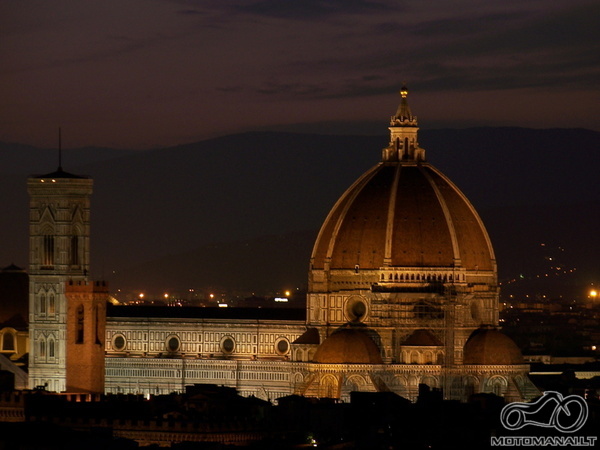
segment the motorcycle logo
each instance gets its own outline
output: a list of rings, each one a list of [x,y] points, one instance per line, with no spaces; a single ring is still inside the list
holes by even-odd
[[[532,403],[523,403],[517,402],[508,404],[502,409],[500,418],[503,426],[509,430],[518,430],[528,425],[549,428],[554,428],[559,431],[567,433],[572,433],[580,429],[586,422],[588,415],[588,405],[582,397],[575,395],[571,395],[563,397],[561,393],[554,391],[545,391],[542,397]]]

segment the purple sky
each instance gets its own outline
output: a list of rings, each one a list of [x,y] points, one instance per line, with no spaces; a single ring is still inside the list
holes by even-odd
[[[373,131],[385,134],[386,123],[398,103],[397,91],[404,80],[409,85],[411,106],[425,128],[481,125],[513,125],[531,127],[581,127],[600,130],[600,3],[595,0],[541,0],[373,1],[365,0],[154,1],[9,0],[0,3],[0,140],[54,148],[58,126],[62,126],[64,147],[92,145],[126,148],[148,148],[190,142],[212,136],[254,129],[347,132],[370,132],[369,124],[380,123]]]

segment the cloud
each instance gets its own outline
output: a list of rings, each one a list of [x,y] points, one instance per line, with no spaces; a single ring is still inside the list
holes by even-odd
[[[349,48],[355,47],[356,51],[338,51],[333,58],[321,58],[303,62],[294,68],[299,77],[309,77],[311,73],[318,73],[323,77],[329,77],[330,90],[324,91],[299,90],[304,95],[314,95],[318,98],[358,97],[376,95],[405,80],[421,89],[434,90],[500,90],[520,88],[565,88],[574,87],[581,89],[597,87],[600,82],[600,29],[593,18],[600,16],[600,6],[594,3],[573,6],[546,12],[534,12],[525,10],[484,13],[480,11],[472,11],[459,17],[441,18],[411,23],[398,23],[388,20],[369,25],[369,31],[356,29],[337,39]],[[365,32],[368,37],[380,33],[382,45],[369,47],[365,38],[363,47],[357,46]]]
[[[275,95],[283,93],[290,96],[300,96],[314,98],[321,98],[326,91],[327,93],[327,87],[322,84],[315,84],[298,82],[296,83],[281,83],[272,81],[262,85],[262,86],[256,89],[256,92],[260,94],[271,95]]]
[[[366,0],[263,0],[249,4],[239,4],[236,9],[242,12],[259,15],[279,18],[304,20],[325,18],[340,15],[349,15],[373,13],[391,10],[391,7],[382,3]]]
[[[219,86],[215,88],[215,89],[220,92],[227,93],[239,93],[244,91],[246,89],[242,86],[223,86],[219,87]]]
[[[206,15],[206,13],[198,10],[196,9],[185,9],[187,10],[183,10],[177,11],[177,14],[184,15],[202,15],[202,16]]]

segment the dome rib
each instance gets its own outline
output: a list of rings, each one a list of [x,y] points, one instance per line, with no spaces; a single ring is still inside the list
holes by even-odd
[[[380,165],[379,163],[365,173],[350,186],[335,204],[328,215],[319,233],[312,252],[311,259],[311,265],[315,268],[326,268],[331,261],[336,241],[341,226],[344,222],[349,208],[353,205],[354,201],[363,189],[377,173]],[[325,243],[328,246],[323,248]]]
[[[423,169],[423,167],[419,166],[420,171],[422,172],[424,176],[429,182],[438,200],[445,217],[451,239],[454,263],[455,267],[461,267],[461,258],[456,231],[448,205],[445,199],[437,185],[427,171]],[[435,170],[431,165],[430,167]]]
[[[381,164],[373,171],[373,175],[365,183],[357,187],[340,219],[339,226],[335,228],[331,243],[331,268],[354,268],[358,265],[361,268],[379,269],[383,264],[387,221],[387,213],[389,198],[391,194],[390,189],[395,171],[395,167]]]
[[[391,193],[388,206],[387,221],[385,242],[384,259],[384,266],[389,266],[392,264],[393,238],[395,214],[398,185],[400,177],[400,172],[402,168],[402,164],[398,164],[396,170],[391,189]]]
[[[446,176],[432,166],[432,171],[448,188],[448,195],[444,197],[452,216],[455,231],[459,248],[471,249],[481,249],[480,254],[472,253],[461,253],[461,265],[484,270],[491,270],[496,272],[496,263],[494,251],[489,236],[481,218],[471,203],[460,189]],[[475,219],[475,224],[471,224],[464,220],[465,217],[469,217]],[[464,214],[465,207],[470,214]],[[457,216],[463,220],[454,220]],[[440,192],[444,188],[440,184]],[[483,252],[484,247],[487,253]],[[456,200],[451,199],[455,196]]]

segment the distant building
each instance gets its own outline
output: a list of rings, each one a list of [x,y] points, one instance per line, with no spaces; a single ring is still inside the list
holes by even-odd
[[[390,144],[383,149],[381,162],[361,176],[339,199],[324,222],[311,255],[306,313],[266,310],[110,307],[106,323],[106,334],[91,339],[104,340],[105,360],[91,359],[85,369],[105,370],[105,391],[155,394],[181,390],[194,383],[214,383],[236,388],[243,394],[270,400],[291,394],[348,399],[351,391],[382,392],[391,391],[415,401],[421,383],[443,391],[446,398],[464,400],[474,393],[491,392],[513,400],[529,399],[539,393],[526,376],[529,369],[515,343],[495,329],[498,324],[498,286],[495,256],[487,232],[473,206],[452,182],[428,162],[417,138],[418,124],[407,103],[407,90],[402,88],[400,105],[390,121]],[[71,327],[102,329],[101,310],[96,302],[91,316],[70,313],[68,286],[88,285],[89,249],[89,200],[92,180],[59,172],[30,179],[31,211],[31,291],[30,334],[33,344],[30,385],[48,384],[51,390],[65,390],[70,370],[85,370],[68,364],[69,347],[92,344],[84,339],[80,344]],[[84,303],[72,295],[74,308]]]
[[[28,315],[28,299],[29,279],[27,273],[21,268],[12,264],[0,270],[0,353],[18,365],[24,365],[22,358],[29,352]]]

